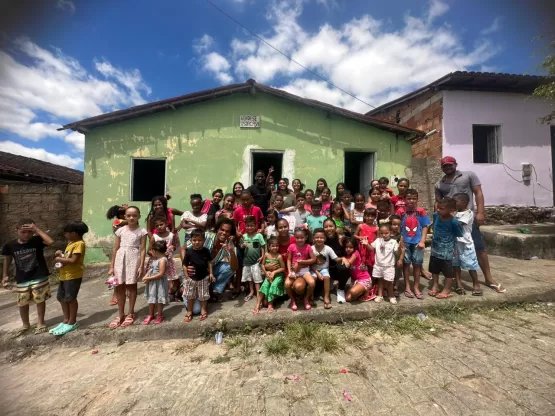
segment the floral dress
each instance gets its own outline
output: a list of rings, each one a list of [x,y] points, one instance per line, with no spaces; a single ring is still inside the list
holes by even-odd
[[[120,284],[137,284],[137,272],[141,260],[140,256],[141,238],[147,235],[147,231],[143,228],[139,227],[134,230],[129,229],[129,225],[127,225],[117,230],[115,234],[120,238],[120,247],[117,252],[114,264],[114,273],[119,285]]]

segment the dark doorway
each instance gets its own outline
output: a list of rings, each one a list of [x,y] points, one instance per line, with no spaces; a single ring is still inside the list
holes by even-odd
[[[156,196],[160,196],[165,195],[166,177],[166,159],[146,159],[136,158],[132,160],[132,184],[131,201],[150,201]]]
[[[252,159],[251,184],[254,183],[254,179],[257,171],[260,170],[264,171],[265,175],[267,175],[269,168],[273,166],[274,170],[273,177],[276,184],[282,176],[283,166],[283,153],[279,152],[257,152],[252,152]],[[289,178],[291,182],[293,178]]]
[[[346,152],[344,154],[344,180],[346,188],[350,190],[352,194],[358,193],[359,192],[366,196],[370,188],[370,184],[374,175],[374,157],[375,153],[371,152]]]
[[[552,165],[551,169],[552,183],[552,190],[555,190],[555,126],[550,126],[551,134],[551,147]],[[555,206],[555,192],[554,195],[554,199],[553,203]]]

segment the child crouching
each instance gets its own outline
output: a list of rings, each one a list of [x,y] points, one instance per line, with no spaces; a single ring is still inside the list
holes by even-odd
[[[142,282],[146,284],[145,291],[145,297],[149,305],[149,314],[142,323],[147,326],[153,319],[155,324],[161,324],[163,320],[163,307],[169,303],[169,283],[166,274],[168,267],[168,260],[166,256],[167,246],[166,241],[160,240],[153,243],[151,247],[152,262],[146,275],[143,277]],[[157,314],[155,319],[154,312],[155,306]]]

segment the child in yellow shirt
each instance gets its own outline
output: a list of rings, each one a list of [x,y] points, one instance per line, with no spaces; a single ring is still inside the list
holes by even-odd
[[[57,298],[61,305],[64,317],[63,322],[48,332],[56,336],[63,335],[78,328],[76,321],[78,308],[77,296],[81,285],[84,269],[83,265],[86,248],[83,235],[88,232],[88,226],[82,222],[74,222],[64,226],[64,234],[69,243],[64,251],[57,250],[55,260],[56,266],[60,271],[60,281],[57,293]]]

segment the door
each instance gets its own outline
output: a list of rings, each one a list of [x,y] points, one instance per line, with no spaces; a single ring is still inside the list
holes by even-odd
[[[278,184],[277,183],[282,176],[283,168],[283,153],[279,151],[270,152],[258,151],[252,151],[251,156],[252,160],[251,171],[250,184],[245,184],[247,187],[254,183],[254,179],[257,171],[262,170],[267,175],[270,167],[274,167],[274,172],[272,176],[274,177],[274,183]]]
[[[359,169],[359,178],[360,188],[359,192],[364,195],[367,196],[370,190],[370,185],[374,175],[374,153],[368,153],[363,156],[360,162]]]
[[[344,151],[344,181],[346,188],[350,190],[352,194],[360,192],[366,196],[370,188],[370,184],[374,174],[374,157],[375,153],[371,152],[367,152],[353,151],[354,152]]]

